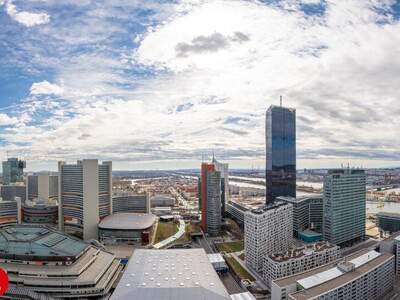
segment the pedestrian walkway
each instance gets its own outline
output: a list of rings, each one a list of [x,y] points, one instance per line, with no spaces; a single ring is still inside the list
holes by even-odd
[[[152,246],[154,247],[152,248],[159,249],[163,248],[174,242],[182,237],[185,233],[186,226],[184,221],[183,220],[179,220],[179,228],[177,233],[176,233],[172,236]]]

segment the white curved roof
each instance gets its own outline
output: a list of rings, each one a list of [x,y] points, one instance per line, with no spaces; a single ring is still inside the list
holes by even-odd
[[[106,217],[100,222],[98,226],[100,229],[119,230],[143,230],[148,228],[152,226],[157,218],[153,214],[139,213],[118,213],[116,214],[110,215]]]

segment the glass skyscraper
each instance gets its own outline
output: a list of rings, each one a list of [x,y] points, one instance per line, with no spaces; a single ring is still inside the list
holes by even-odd
[[[269,203],[274,201],[277,196],[287,196],[296,197],[296,110],[279,106],[271,106],[266,113],[266,202]]]
[[[3,176],[3,182],[5,185],[9,185],[10,183],[21,182],[23,181],[23,170],[26,166],[26,165],[25,161],[22,161],[16,158],[8,158],[8,160],[3,162],[2,164]]]
[[[215,170],[220,172],[221,178],[221,215],[224,216],[226,211],[226,204],[229,200],[229,167],[228,163],[222,163],[216,160],[213,154],[212,164],[214,164],[215,168]]]

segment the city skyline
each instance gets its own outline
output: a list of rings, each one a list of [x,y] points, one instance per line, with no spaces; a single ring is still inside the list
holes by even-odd
[[[338,167],[350,161],[353,166],[374,167],[400,167],[399,143],[394,138],[400,127],[396,100],[399,96],[396,75],[400,69],[399,52],[400,7],[398,1],[341,1],[297,0],[275,1],[148,1],[144,3],[125,1],[117,4],[106,1],[38,1],[0,0],[1,49],[0,100],[0,158],[19,157],[27,161],[27,171],[56,170],[58,160],[74,161],[78,158],[95,158],[114,161],[114,170],[197,168],[202,157],[214,150],[217,158],[235,168],[261,168],[265,165],[264,114],[269,105],[279,105],[279,96],[283,95],[283,104],[297,110],[298,169]]]

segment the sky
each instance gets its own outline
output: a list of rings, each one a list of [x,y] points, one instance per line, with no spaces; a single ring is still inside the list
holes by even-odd
[[[284,106],[297,108],[297,168],[315,168],[336,167],[349,162],[352,166],[375,167],[400,166],[400,23],[400,1],[387,0],[152,0],[0,0],[0,159],[17,156],[27,160],[27,170],[56,170],[58,160],[72,161],[85,158],[113,161],[116,170],[196,168],[203,159],[210,159],[213,150],[219,160],[229,162],[231,168],[263,168],[265,152],[265,111],[270,105],[277,104],[282,94]]]

